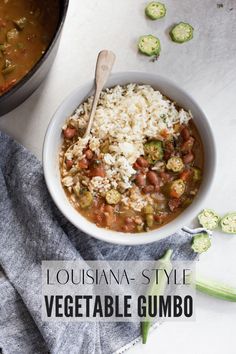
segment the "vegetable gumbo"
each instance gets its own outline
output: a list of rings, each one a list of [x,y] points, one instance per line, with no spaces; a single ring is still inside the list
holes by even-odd
[[[190,114],[183,110],[156,91],[147,86],[131,86],[127,88],[116,88],[102,94],[91,136],[86,141],[83,137],[86,127],[90,107],[88,103],[78,108],[77,112],[68,119],[62,130],[63,134],[63,143],[60,155],[60,165],[62,184],[68,198],[74,207],[85,217],[98,226],[121,232],[132,233],[138,233],[156,229],[176,218],[182,211],[190,205],[198,192],[201,182],[204,163],[203,145],[198,131]],[[168,109],[173,121],[167,121],[167,117],[155,118],[155,114],[159,114],[157,104]],[[134,107],[139,110],[142,102],[142,115],[134,112]],[[120,107],[116,97],[121,90]],[[149,103],[141,98],[145,95],[149,98]],[[110,106],[114,96],[114,108]],[[119,133],[119,124],[122,124],[121,133]],[[122,132],[129,128],[128,135]],[[141,124],[136,130],[137,120]],[[136,103],[132,108],[132,100]],[[121,120],[118,119],[121,111]],[[129,114],[125,115],[127,108]],[[147,115],[144,114],[146,108]],[[180,118],[185,121],[180,122]]]
[[[0,95],[5,93],[28,73],[38,61],[45,52],[55,34],[59,18],[59,0],[52,0],[48,1],[44,0],[39,1],[33,0],[0,0]]]

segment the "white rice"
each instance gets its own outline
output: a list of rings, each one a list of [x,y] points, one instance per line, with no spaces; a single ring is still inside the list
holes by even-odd
[[[102,181],[96,177],[91,180],[89,184],[89,190],[95,194],[104,195],[104,191],[108,188],[121,188],[125,191],[131,188],[133,184],[130,178],[137,172],[132,166],[139,156],[143,155],[143,145],[147,140],[154,139],[160,139],[163,130],[171,135],[178,135],[173,128],[177,124],[187,124],[192,117],[191,113],[181,109],[177,109],[175,103],[169,100],[158,91],[147,85],[142,85],[130,84],[123,87],[119,86],[103,91],[100,98],[90,136],[87,138],[80,138],[73,147],[66,152],[66,158],[69,159],[79,160],[83,158],[83,150],[89,143],[89,148],[97,154],[104,164],[106,172],[106,178]],[[86,128],[93,100],[91,96],[87,101],[81,104],[76,111],[67,121],[78,129]],[[101,146],[105,141],[109,143],[109,151],[105,153],[101,153]],[[71,185],[71,181],[65,180],[65,185]],[[142,205],[141,199],[147,197],[139,195],[139,201]],[[67,124],[63,127],[66,128]]]

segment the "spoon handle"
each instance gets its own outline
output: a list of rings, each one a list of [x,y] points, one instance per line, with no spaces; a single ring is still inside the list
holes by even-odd
[[[102,90],[104,86],[107,81],[110,74],[115,61],[115,55],[112,51],[104,50],[99,53],[97,60],[95,75],[95,93],[91,111],[88,124],[87,127],[84,137],[88,136],[90,133],[94,118],[99,98]]]

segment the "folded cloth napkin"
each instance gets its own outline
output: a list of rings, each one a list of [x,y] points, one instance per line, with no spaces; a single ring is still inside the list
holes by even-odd
[[[101,354],[120,353],[139,338],[140,331],[139,324],[135,323],[47,322],[43,322],[41,318],[41,260],[153,260],[158,259],[168,247],[174,250],[173,259],[190,260],[196,259],[190,248],[191,234],[181,231],[163,240],[147,245],[129,247],[114,245],[98,241],[79,231],[64,218],[55,206],[50,197],[45,184],[40,162],[26,149],[4,134],[0,132],[0,262],[6,277],[0,279],[0,344],[3,354],[45,354],[49,352],[57,354]]]

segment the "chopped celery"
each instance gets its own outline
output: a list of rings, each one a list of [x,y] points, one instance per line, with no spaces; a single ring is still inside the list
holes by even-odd
[[[193,174],[193,180],[196,182],[201,180],[202,178],[202,172],[199,168],[195,167],[192,168]]]
[[[2,43],[4,44],[0,44],[0,51],[4,54],[5,54],[7,49],[8,49],[9,46],[10,48],[10,44],[6,43]]]
[[[79,203],[81,208],[84,209],[85,209],[91,206],[93,202],[93,197],[91,193],[92,192],[86,191],[84,191],[81,195],[79,199]]]
[[[7,41],[10,42],[15,41],[18,37],[19,33],[17,29],[13,28],[14,29],[9,30],[6,35],[7,37]]]
[[[154,213],[154,209],[153,209],[152,205],[149,204],[147,205],[143,208],[143,212],[146,214],[153,214]]]
[[[10,74],[13,70],[14,72],[16,65],[12,64],[11,61],[10,62],[7,58],[5,61],[4,68],[3,66],[1,73],[2,71],[3,76],[4,75]]]
[[[80,182],[77,182],[75,186],[73,186],[73,190],[77,197],[81,196],[80,195],[81,187],[80,186]]]
[[[13,22],[17,28],[18,30],[22,31],[24,29],[27,22],[27,21],[26,17],[21,17],[23,18],[20,18],[14,21]]]
[[[154,218],[153,214],[147,214],[145,218],[146,219],[146,223],[147,227],[152,227],[154,222]]]

